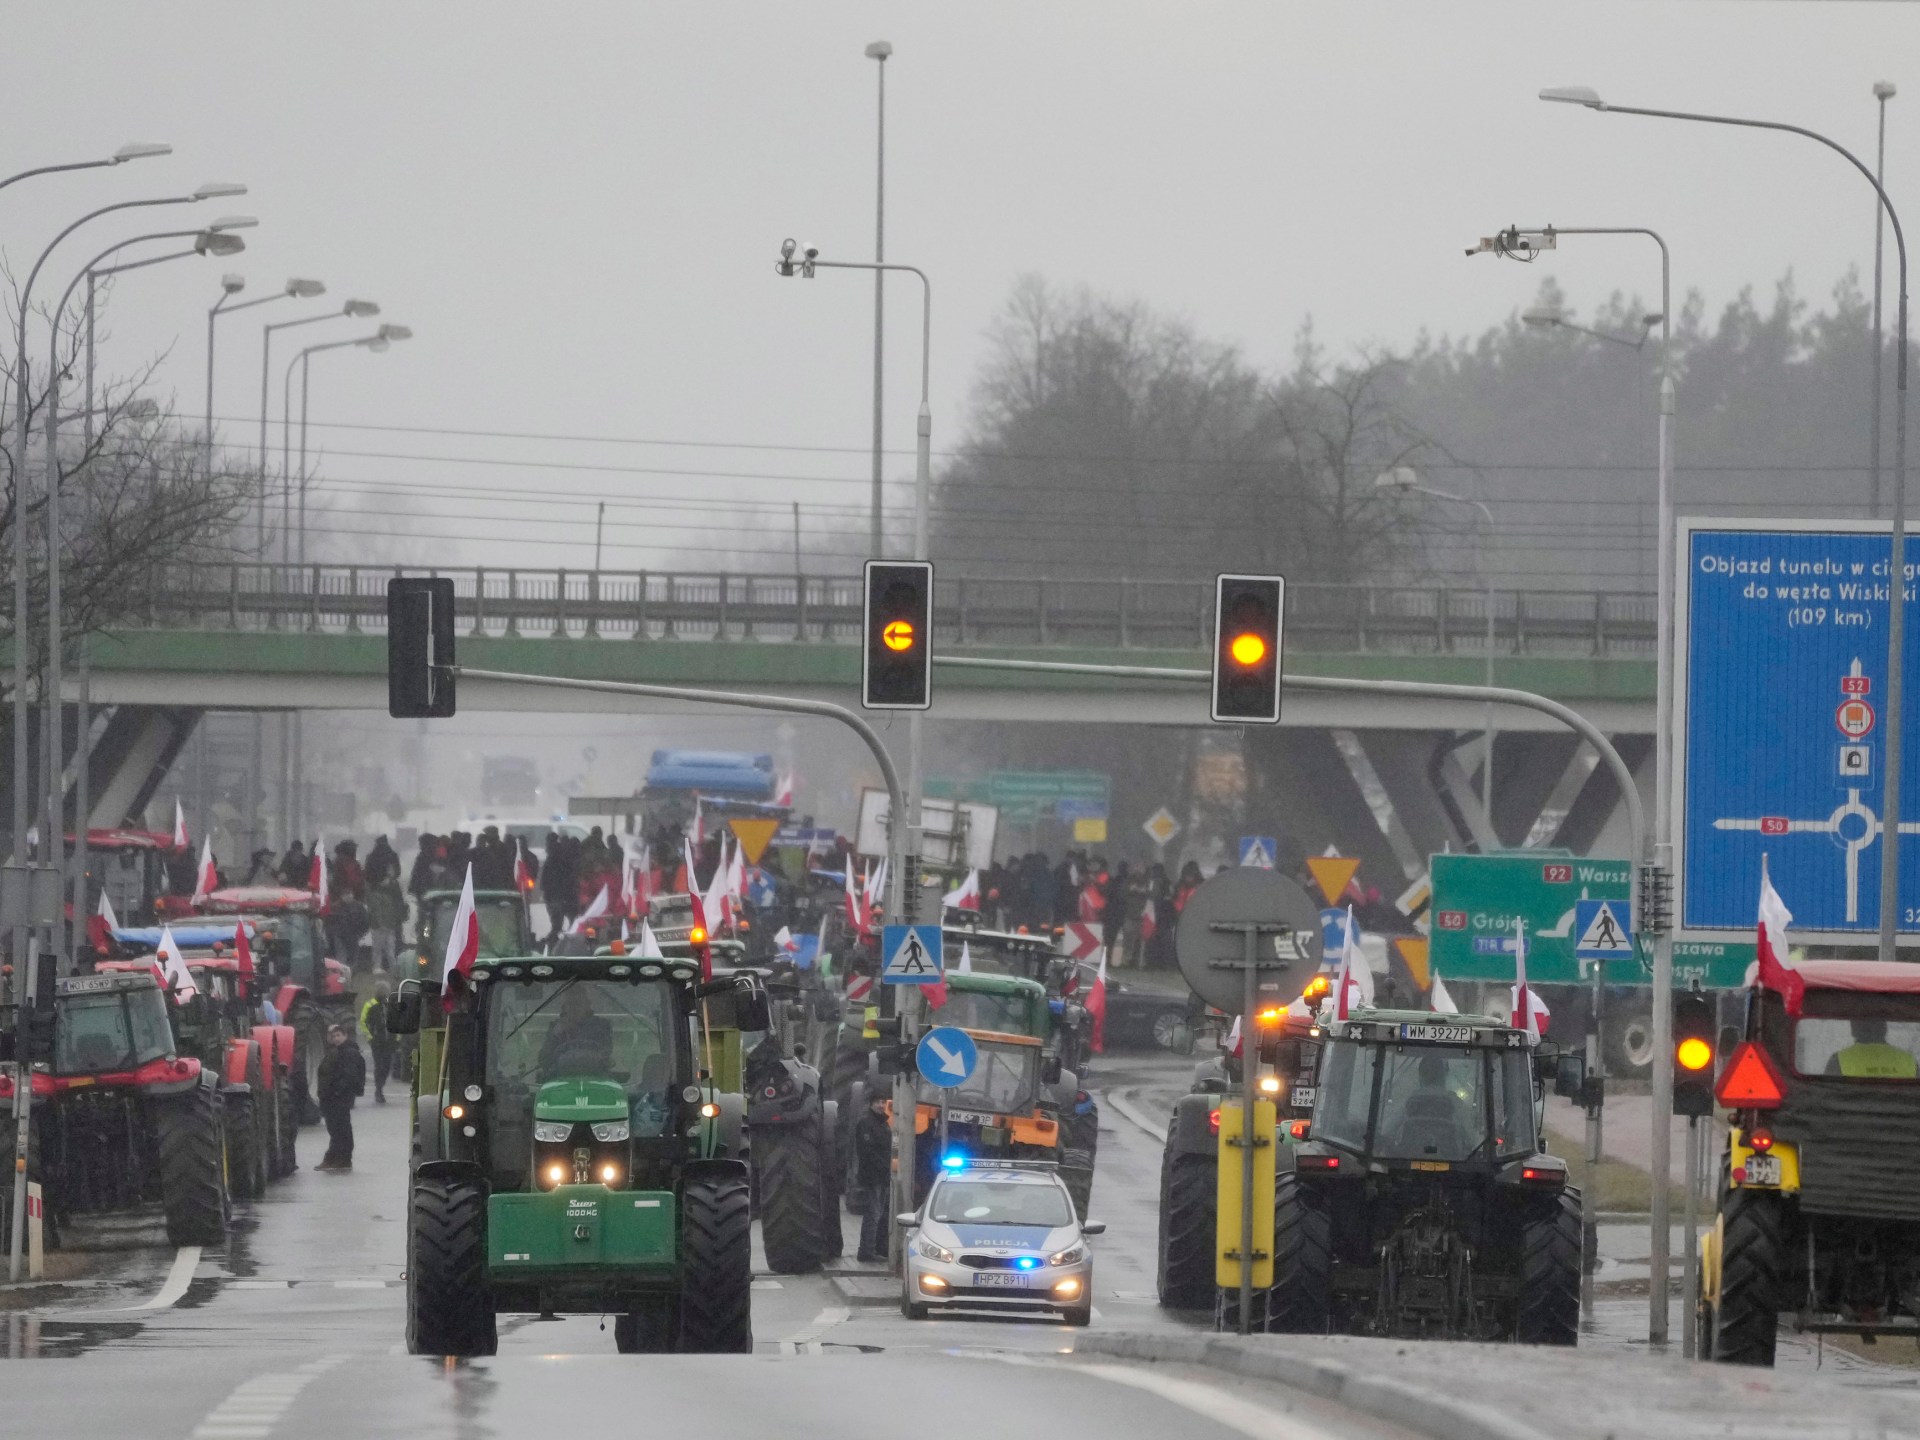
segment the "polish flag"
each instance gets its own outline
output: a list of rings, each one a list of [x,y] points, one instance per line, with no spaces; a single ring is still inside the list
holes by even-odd
[[[1513,1028],[1525,1030],[1536,1040],[1545,1035],[1550,1022],[1550,1013],[1544,999],[1529,985],[1526,975],[1526,952],[1524,922],[1516,921],[1516,982],[1513,988],[1510,1024]]]
[[[775,807],[791,809],[794,803],[794,777],[790,772],[780,776],[776,788],[776,792],[771,804]]]
[[[1242,1018],[1236,1015],[1222,1046],[1228,1054],[1235,1057],[1239,1057],[1243,1054],[1242,1033]]]
[[[1455,1014],[1459,1013],[1458,1008],[1445,987],[1443,979],[1436,974],[1429,991],[1430,1008],[1434,1013]]]
[[[1150,898],[1143,906],[1140,924],[1140,939],[1143,946],[1155,937],[1158,928],[1156,902]]]
[[[642,919],[637,952],[638,958],[660,960],[666,958],[648,921]]]
[[[800,947],[798,942],[793,936],[789,927],[783,925],[773,938],[781,950],[789,954],[797,953]]]
[[[441,980],[443,988],[443,1006],[451,1010],[454,994],[452,981],[457,976],[464,980],[470,977],[479,946],[479,929],[474,892],[472,865],[469,861],[459,901],[449,929]]]
[[[697,899],[701,894],[697,874],[694,845],[691,837],[683,836],[683,862],[686,874],[686,892]]]
[[[1752,983],[1756,986],[1773,990],[1782,995],[1791,1014],[1798,1011],[1803,982],[1799,973],[1786,964],[1788,945],[1786,933],[1793,921],[1792,914],[1771,883],[1764,853],[1758,910],[1757,959]]]
[[[620,938],[623,944],[627,942],[631,939],[630,925],[627,916],[623,913],[621,917],[621,925]]]
[[[103,921],[106,929],[110,932],[120,928],[120,923],[107,893],[103,890],[97,910],[97,917]]]
[[[316,839],[311,865],[309,889],[318,897],[318,911],[322,916],[330,913],[329,871],[321,841]]]
[[[162,984],[173,988],[175,1004],[184,1004],[196,996],[198,992],[190,970],[168,926],[163,928],[158,954]]]
[[[249,981],[256,975],[256,967],[250,941],[251,924],[243,922],[236,926],[235,935],[235,952],[238,976]]]
[[[579,914],[568,928],[569,934],[580,934],[589,922],[598,919],[607,914],[610,907],[610,895],[608,886],[604,882],[594,900]]]
[[[694,797],[695,811],[693,831],[689,838],[691,846],[695,848],[703,847],[705,838],[704,827],[704,814],[700,796],[696,793]],[[690,864],[690,873],[692,868]]]
[[[1374,1001],[1372,975],[1360,942],[1360,934],[1350,905],[1345,916],[1339,976],[1336,981],[1336,1019],[1347,1019],[1354,1004],[1371,1005]]]
[[[964,882],[958,887],[943,896],[943,909],[955,909],[965,911],[978,912],[980,908],[980,879],[978,870],[970,870]]]
[[[119,928],[119,922],[107,894],[103,889],[96,914],[88,919],[86,929],[88,940],[96,952],[103,955],[111,952],[114,931]]]
[[[173,848],[180,850],[188,849],[190,843],[186,827],[183,810],[180,800],[176,797],[175,816],[172,839]]]
[[[218,875],[211,851],[210,835],[203,840],[203,846],[196,872],[195,889],[192,896],[192,904],[203,903],[218,886]]]
[[[523,891],[531,891],[534,886],[534,881],[528,869],[522,841],[516,837],[513,879],[516,889]]]
[[[920,986],[921,993],[929,1009],[937,1010],[943,1008],[949,997],[947,978],[943,972],[936,981]]]
[[[859,937],[864,938],[870,935],[870,923],[866,909],[854,885],[852,860],[849,856],[843,872],[845,892],[845,903],[849,925]]]
[[[1101,953],[1098,972],[1091,988],[1083,1003],[1084,1007],[1091,1019],[1090,1042],[1093,1052],[1097,1054],[1104,1053],[1105,1046],[1104,1031],[1107,1012],[1107,983],[1106,979],[1107,957],[1104,948]]]

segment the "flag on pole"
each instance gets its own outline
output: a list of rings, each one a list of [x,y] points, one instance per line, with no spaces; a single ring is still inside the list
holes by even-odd
[[[648,920],[642,919],[637,952],[639,958],[650,959],[666,959]]]
[[[1107,955],[1104,947],[1100,953],[1098,972],[1084,1003],[1084,1007],[1091,1019],[1090,1038],[1091,1048],[1095,1054],[1104,1053],[1105,1045],[1104,1033],[1107,1010]]]
[[[188,848],[190,843],[185,822],[183,809],[180,800],[176,797],[175,814],[172,842],[175,849],[184,850]]]
[[[97,909],[98,917],[102,920],[109,931],[120,929],[120,923],[108,894],[103,889]]]
[[[161,963],[161,979],[163,986],[172,987],[175,1004],[183,1004],[195,997],[198,992],[190,970],[169,927],[163,927],[158,955]]]
[[[513,877],[515,888],[523,892],[531,891],[535,885],[528,867],[522,841],[516,836],[515,843],[515,853]]]
[[[1757,955],[1753,984],[1779,992],[1786,1001],[1790,1014],[1798,1010],[1803,985],[1800,974],[1785,963],[1789,948],[1786,933],[1793,921],[1792,914],[1781,897],[1771,884],[1766,857],[1763,853],[1761,884],[1758,908]]]
[[[1458,1014],[1458,1008],[1447,990],[1441,977],[1435,974],[1429,993],[1430,1009],[1435,1013]]]
[[[330,914],[330,883],[329,868],[326,862],[322,840],[315,839],[310,867],[309,890],[318,897],[318,912],[323,915]]]
[[[107,894],[103,888],[96,913],[88,919],[86,929],[89,942],[97,953],[104,954],[111,952],[113,932],[119,928],[119,922]]]
[[[1141,914],[1139,935],[1143,946],[1148,943],[1155,937],[1158,928],[1156,902],[1150,898],[1144,904]]]
[[[870,924],[860,896],[855,888],[851,858],[848,859],[843,874],[846,912],[849,926],[858,937],[865,938],[870,932]]]
[[[568,927],[568,934],[581,934],[587,924],[606,915],[610,907],[609,888],[604,882],[595,898],[575,919]]]
[[[449,928],[442,973],[443,1005],[450,1011],[454,996],[452,981],[457,976],[464,980],[470,977],[479,946],[479,927],[475,900],[472,864],[468,863],[458,904]]]
[[[256,967],[250,941],[251,924],[242,922],[236,925],[235,936],[235,954],[238,974],[244,979],[250,980],[256,973]]]
[[[1354,1001],[1359,1004],[1371,1006],[1375,1000],[1372,971],[1366,957],[1351,905],[1348,906],[1344,923],[1342,950],[1350,983],[1353,988]]]
[[[796,954],[801,948],[799,943],[792,934],[790,927],[784,925],[774,934],[774,940],[777,946],[784,952],[788,954]]]
[[[772,805],[778,808],[792,808],[794,801],[794,778],[791,771],[780,776],[776,786],[776,790]]]
[[[978,870],[969,870],[966,879],[957,887],[943,896],[943,909],[954,909],[973,912],[978,912],[980,908],[980,878]]]
[[[210,835],[203,840],[202,852],[196,870],[195,887],[191,901],[196,905],[204,901],[218,886],[218,875],[211,851]]]
[[[1525,1030],[1536,1040],[1546,1034],[1550,1021],[1550,1013],[1545,1001],[1528,982],[1526,971],[1526,945],[1523,921],[1516,920],[1515,933],[1516,982],[1513,988],[1511,1023],[1513,1028]]]

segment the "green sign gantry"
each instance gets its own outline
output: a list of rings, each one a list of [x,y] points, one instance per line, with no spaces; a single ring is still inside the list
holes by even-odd
[[[1583,859],[1566,852],[1540,850],[1488,855],[1436,855],[1431,858],[1430,959],[1434,972],[1450,980],[1511,982],[1515,975],[1514,936],[1518,923],[1525,922],[1529,982],[1545,984],[1576,984],[1591,977],[1576,954],[1575,911],[1579,899],[1630,900],[1631,865],[1625,860]],[[1675,984],[1685,987],[1697,982],[1704,988],[1738,988],[1755,954],[1752,944],[1675,941]],[[1633,959],[1607,961],[1606,982],[1612,985],[1650,985],[1650,968],[1644,950]]]

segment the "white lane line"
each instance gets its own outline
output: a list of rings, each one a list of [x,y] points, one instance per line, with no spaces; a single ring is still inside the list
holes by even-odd
[[[252,1377],[238,1384],[191,1432],[192,1440],[266,1440],[306,1386],[348,1358],[345,1354],[335,1354],[311,1361],[290,1372],[271,1372]]]
[[[167,1277],[160,1291],[149,1300],[133,1308],[139,1310],[148,1310],[169,1308],[182,1298],[192,1280],[201,1256],[201,1246],[184,1246],[179,1248]]]
[[[976,1358],[994,1359],[1002,1363],[1046,1366],[1145,1391],[1252,1440],[1336,1440],[1334,1433],[1297,1415],[1279,1413],[1213,1386],[1148,1369],[1138,1369],[1112,1364],[1065,1364],[1035,1357],[967,1351]]]
[[[1133,1106],[1128,1098],[1134,1092],[1130,1089],[1107,1092],[1105,1097],[1116,1111],[1157,1143],[1164,1143],[1166,1132],[1165,1124],[1157,1126],[1144,1117]]]
[[[850,1319],[851,1309],[845,1306],[827,1306],[817,1314],[796,1334],[786,1337],[780,1342],[783,1348],[787,1346],[804,1347],[816,1342],[825,1331]]]
[[[293,1283],[289,1280],[279,1280],[250,1278],[230,1281],[227,1288],[238,1290],[281,1290],[290,1289]]]
[[[332,1281],[332,1286],[336,1289],[379,1289],[383,1290],[389,1287],[389,1282],[384,1280],[370,1279],[344,1279]]]

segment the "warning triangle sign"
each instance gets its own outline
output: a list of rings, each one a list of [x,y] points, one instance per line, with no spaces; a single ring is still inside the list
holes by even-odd
[[[738,840],[747,863],[757,865],[780,824],[780,820],[767,818],[737,818],[728,820],[728,826]]]
[[[1425,937],[1415,936],[1396,937],[1393,942],[1416,986],[1424,991],[1431,987],[1429,963],[1429,942]]]
[[[1329,906],[1337,904],[1355,875],[1361,863],[1359,859],[1336,856],[1307,857],[1306,865]]]

